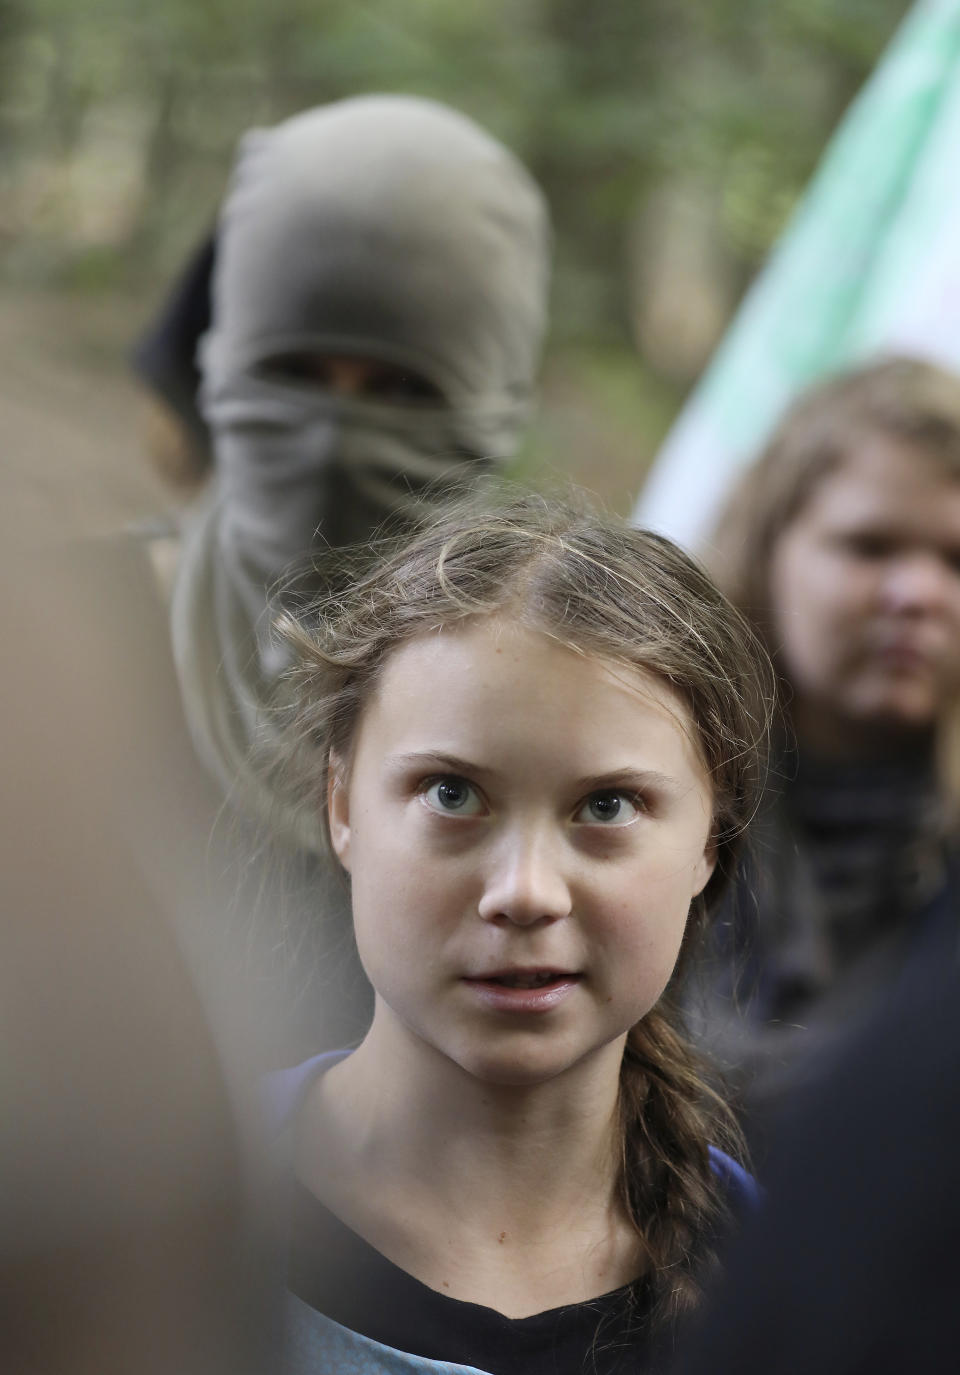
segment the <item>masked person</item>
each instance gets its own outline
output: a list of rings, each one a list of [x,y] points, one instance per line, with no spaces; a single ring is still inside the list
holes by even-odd
[[[350,99],[298,115],[272,129],[250,132],[242,142],[213,245],[193,263],[179,303],[138,353],[140,369],[189,421],[192,403],[186,345],[210,313],[197,356],[200,386],[192,429],[206,434],[213,465],[210,486],[188,516],[172,588],[172,638],[185,713],[198,755],[238,814],[252,819],[298,856],[305,903],[312,908],[338,902],[323,891],[317,832],[284,813],[250,761],[270,724],[269,707],[284,661],[271,640],[272,589],[291,570],[308,566],[311,549],[363,542],[380,523],[413,524],[439,494],[471,483],[514,453],[530,411],[546,313],[550,225],[542,196],[527,172],[506,149],[467,117],[429,100],[383,95]],[[181,366],[163,365],[164,332]]]

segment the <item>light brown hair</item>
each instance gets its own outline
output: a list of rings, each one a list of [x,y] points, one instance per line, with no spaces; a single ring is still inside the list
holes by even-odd
[[[941,467],[947,477],[960,480],[960,376],[929,362],[909,357],[891,357],[829,378],[806,391],[787,409],[762,452],[735,487],[704,550],[704,561],[720,587],[752,624],[776,662],[777,656],[769,594],[771,557],[781,535],[803,511],[819,481],[838,468],[857,446],[873,436],[892,438],[917,447]],[[960,813],[960,702],[938,724],[938,757],[944,790],[953,810]],[[783,704],[789,709],[789,682]]]
[[[296,789],[303,805],[324,810],[331,757],[348,761],[360,718],[392,650],[416,636],[474,618],[500,615],[552,637],[578,653],[642,670],[668,682],[689,709],[696,744],[712,786],[716,870],[692,909],[678,971],[733,872],[744,832],[762,789],[773,689],[773,671],[753,632],[700,568],[669,541],[594,512],[582,502],[525,495],[492,501],[489,496],[458,504],[418,533],[352,565],[338,550],[325,595],[299,613],[283,616],[280,630],[296,654],[287,682],[291,700],[284,780]],[[669,995],[629,1032],[621,1074],[621,1200],[643,1243],[660,1318],[672,1317],[692,1303],[698,1292],[696,1275],[709,1256],[725,1192],[711,1170],[708,1147],[737,1140],[736,1127],[722,1100],[710,1090],[697,1057],[684,1037]]]
[[[921,447],[951,475],[960,478],[960,377],[924,360],[894,357],[831,377],[806,391],[788,408],[756,461],[745,472],[728,500],[704,552],[706,564],[724,591],[767,640],[770,631],[769,576],[771,555],[779,537],[805,507],[820,479],[836,469],[863,440],[880,434]]]

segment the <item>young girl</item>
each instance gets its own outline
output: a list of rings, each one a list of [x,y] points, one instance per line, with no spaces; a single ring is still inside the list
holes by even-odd
[[[340,568],[327,601],[281,626],[297,654],[289,772],[305,805],[320,809],[332,849],[349,878],[359,953],[376,993],[372,1025],[359,1047],[280,1073],[270,1086],[293,1124],[296,1183],[288,1277],[293,1311],[291,1361],[293,1370],[609,1372],[649,1368],[654,1343],[693,1302],[723,1216],[750,1191],[749,1177],[716,1146],[732,1137],[724,1105],[706,1089],[664,994],[728,879],[759,785],[771,689],[770,669],[745,623],[690,560],[665,540],[576,508],[532,498],[456,510],[363,573]]]

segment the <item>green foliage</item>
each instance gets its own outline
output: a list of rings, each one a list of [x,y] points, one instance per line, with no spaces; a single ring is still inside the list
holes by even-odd
[[[577,0],[232,0],[0,0],[0,135],[7,153],[0,177],[0,267],[40,281],[116,285],[156,292],[215,214],[236,140],[245,129],[317,103],[372,89],[417,92],[457,105],[489,127],[526,160],[548,193],[558,233],[553,347],[581,359],[592,348],[608,370],[631,357],[632,308],[625,285],[628,239],[653,190],[673,180],[698,186],[716,209],[711,224],[723,273],[740,290],[766,255],[806,183],[834,126],[908,8],[905,0]],[[641,406],[651,435],[660,425],[660,404],[647,395]],[[633,405],[619,392],[608,404],[634,423]],[[603,393],[584,372],[578,384],[591,397]]]

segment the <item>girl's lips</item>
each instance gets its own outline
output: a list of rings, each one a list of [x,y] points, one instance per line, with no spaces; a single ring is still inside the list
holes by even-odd
[[[946,637],[931,626],[925,628],[901,626],[880,628],[869,639],[866,646],[867,650],[882,657],[900,658],[933,664],[943,656],[947,643]]]
[[[550,980],[523,984],[502,982],[503,979],[534,977],[513,970],[481,977],[465,977],[462,981],[485,1006],[500,1012],[527,1013],[546,1013],[562,1003],[575,989],[581,978],[579,974],[552,970]]]
[[[935,659],[925,648],[911,643],[891,643],[880,647],[877,652],[879,659],[888,666],[905,670],[927,670],[933,666]]]

